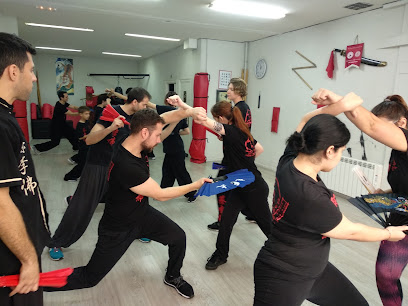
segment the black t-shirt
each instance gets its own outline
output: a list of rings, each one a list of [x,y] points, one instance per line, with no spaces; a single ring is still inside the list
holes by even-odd
[[[233,125],[224,124],[225,134],[223,137],[223,152],[224,154],[223,163],[226,167],[225,173],[230,173],[242,169],[247,169],[253,173],[256,177],[261,175],[257,168],[255,164],[255,147],[257,140],[251,141],[248,136],[237,127]]]
[[[20,211],[23,217],[28,234],[39,256],[50,238],[48,223],[48,216],[45,201],[40,190],[28,144],[16,120],[12,115],[12,107],[4,100],[0,98],[0,141],[1,145],[0,154],[0,188],[8,187],[10,196],[14,203]],[[7,274],[19,273],[20,262],[18,260],[5,245],[0,239],[0,275]]]
[[[55,127],[55,125],[60,126],[65,124],[66,118],[66,113],[70,104],[67,102],[64,104],[63,104],[58,101],[57,101],[54,108],[52,120],[52,123]]]
[[[335,196],[324,184],[319,177],[317,182],[310,177],[296,169],[293,163],[297,153],[287,147],[277,167],[273,199],[272,216],[273,222],[272,231],[267,242],[259,254],[258,259],[273,268],[281,279],[313,279],[319,276],[327,265],[330,248],[330,239],[320,235],[333,229],[341,222],[342,218]]]
[[[94,122],[96,123],[99,119],[102,114],[102,113],[104,109],[104,107],[96,106],[94,109]]]
[[[173,130],[171,134],[163,141],[163,152],[171,155],[184,154],[184,144],[180,134],[179,133],[180,130],[188,127],[187,120],[183,118],[176,126]],[[175,110],[176,108],[169,106],[156,105],[156,109],[159,115],[166,112]]]
[[[85,139],[80,140],[80,138],[84,137],[84,136],[89,134],[90,131],[89,122],[87,121],[83,123],[82,122],[78,122],[75,130],[76,138],[78,138],[78,140],[80,148],[86,148],[87,145],[86,144]]]
[[[252,121],[251,111],[248,105],[245,101],[241,101],[236,104],[235,103],[235,107],[238,107],[240,110],[242,114],[242,116],[245,122],[248,126],[251,131]]]
[[[140,185],[147,181],[150,177],[148,159],[147,155],[143,152],[141,158],[135,156],[122,146],[120,146],[116,155],[111,163],[108,176],[109,186],[106,201],[106,205],[103,217],[100,223],[106,228],[113,231],[127,231],[131,228],[137,226],[137,223],[143,220],[144,211],[148,208],[149,204],[148,197],[136,194],[129,189],[131,188]]]
[[[128,125],[124,125],[124,127],[116,130],[109,134],[103,139],[97,143],[90,146],[89,151],[87,155],[87,163],[92,164],[105,166],[109,166],[113,155],[117,150],[120,144],[126,139],[130,132],[130,128]],[[131,115],[126,114],[119,105],[113,106],[113,107],[120,115],[124,116],[126,120],[130,123],[133,116],[133,114]],[[106,128],[110,126],[112,122],[101,120],[99,119],[97,123],[101,124]]]
[[[408,152],[403,152],[395,150],[392,150],[389,162],[388,176],[387,178],[393,192],[401,194],[408,195]],[[401,129],[404,134],[406,138],[408,144],[408,131],[402,128]]]

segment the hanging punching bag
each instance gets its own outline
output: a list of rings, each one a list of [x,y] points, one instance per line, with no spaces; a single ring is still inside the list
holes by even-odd
[[[193,138],[190,145],[189,152],[191,157],[190,161],[198,164],[206,162],[205,152],[206,140],[206,130],[204,126],[198,124],[193,121],[192,130],[192,136]],[[209,73],[196,73],[194,79],[194,107],[202,107],[207,110],[208,95],[209,79]]]

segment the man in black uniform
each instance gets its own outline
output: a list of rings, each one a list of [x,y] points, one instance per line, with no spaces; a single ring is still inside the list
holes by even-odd
[[[38,306],[43,305],[43,297],[42,290],[38,286],[40,266],[40,257],[49,235],[46,207],[36,177],[33,163],[27,142],[13,114],[13,102],[17,99],[25,101],[29,98],[32,88],[32,83],[37,80],[33,72],[34,64],[31,56],[37,52],[30,44],[14,35],[4,33],[0,33],[0,142],[2,147],[0,151],[1,164],[0,169],[0,275],[7,275],[20,274],[18,286],[13,290],[9,288],[0,288],[0,306],[12,306],[28,305]]]
[[[57,101],[54,108],[53,117],[51,123],[51,140],[47,142],[39,144],[33,146],[34,153],[40,154],[45,151],[47,151],[59,145],[61,138],[65,137],[69,140],[72,145],[73,150],[78,150],[78,145],[77,140],[75,136],[75,131],[72,126],[68,125],[66,121],[66,115],[78,115],[78,113],[68,110],[68,108],[75,109],[79,108],[76,106],[71,106],[68,102],[68,96],[67,92],[63,91],[58,92],[59,101]]]
[[[176,223],[154,208],[150,206],[148,198],[152,197],[157,200],[164,201],[183,195],[193,190],[199,189],[205,181],[210,182],[211,180],[204,178],[191,184],[163,189],[150,177],[147,153],[159,143],[164,121],[155,111],[148,109],[136,112],[132,119],[130,135],[119,148],[110,166],[108,177],[109,183],[109,188],[105,210],[99,225],[98,233],[99,237],[95,250],[87,266],[75,268],[73,274],[69,276],[67,285],[61,288],[54,288],[46,287],[44,291],[63,291],[93,287],[98,284],[120,259],[134,240],[145,237],[169,246],[169,258],[168,265],[164,279],[164,283],[174,288],[181,295],[186,298],[192,298],[194,294],[193,288],[183,278],[180,273],[186,249],[186,237],[184,232]],[[206,112],[204,110],[197,119],[206,117]],[[189,109],[189,115],[193,114]]]

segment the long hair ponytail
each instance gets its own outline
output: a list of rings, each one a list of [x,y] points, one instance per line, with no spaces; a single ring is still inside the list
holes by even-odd
[[[249,130],[249,129],[242,116],[240,109],[236,107],[232,107],[230,102],[224,100],[224,101],[217,102],[213,107],[212,106],[211,112],[214,117],[218,117],[221,116],[225,118],[229,121],[234,125],[238,127],[242,132],[246,134],[251,141],[255,141],[252,135]]]
[[[379,117],[385,117],[393,121],[398,121],[402,117],[408,119],[408,108],[407,104],[403,98],[399,95],[392,95],[387,97],[384,101],[375,106],[372,110],[373,114]]]

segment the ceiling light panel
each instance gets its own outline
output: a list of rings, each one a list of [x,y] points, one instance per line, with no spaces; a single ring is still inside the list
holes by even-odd
[[[269,19],[279,19],[284,18],[288,11],[280,7],[272,5],[247,1],[231,0],[214,0],[209,6],[210,9],[228,14],[233,14],[253,17]]]
[[[80,31],[92,32],[95,30],[91,29],[84,28],[70,27],[54,25],[43,24],[31,23],[24,23],[29,26],[40,27],[52,28],[59,29],[67,30]]]
[[[35,48],[37,49],[52,50],[60,51],[77,52],[82,52],[82,50],[72,49],[61,48],[49,47],[36,46]]]
[[[102,52],[102,54],[111,55],[119,56],[134,57],[141,57],[143,56],[131,54],[114,53],[110,52]]]
[[[161,37],[153,36],[138,34],[125,33],[126,36],[136,37],[143,38],[159,40],[174,41],[180,41],[180,39],[171,38]]]

